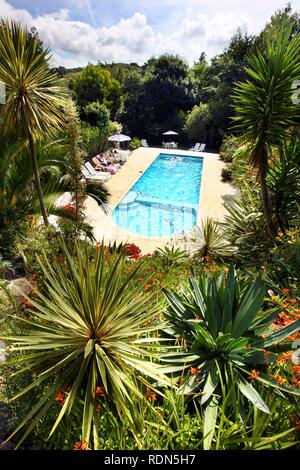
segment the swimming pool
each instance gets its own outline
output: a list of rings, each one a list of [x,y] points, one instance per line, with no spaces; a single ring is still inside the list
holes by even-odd
[[[112,216],[117,225],[132,233],[147,237],[154,237],[171,236],[185,232],[196,224],[203,163],[203,158],[161,153],[138,180],[114,210]]]

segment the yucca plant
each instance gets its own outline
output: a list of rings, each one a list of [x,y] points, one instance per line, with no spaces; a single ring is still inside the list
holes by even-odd
[[[0,24],[0,80],[4,83],[6,90],[6,103],[2,106],[1,113],[3,119],[1,130],[7,134],[19,135],[26,141],[30,149],[35,179],[35,185],[44,222],[47,227],[48,221],[41,185],[36,148],[37,137],[45,136],[63,125],[63,114],[60,108],[62,103],[63,89],[57,86],[57,74],[51,70],[51,58],[49,50],[41,50],[37,37],[28,42],[28,30],[17,23],[7,21]]]
[[[273,322],[280,311],[276,309],[262,310],[266,289],[259,274],[253,283],[240,282],[232,266],[227,275],[211,276],[200,274],[199,279],[191,277],[189,281],[190,286],[188,291],[184,291],[180,295],[163,290],[170,307],[166,314],[169,324],[166,332],[175,338],[184,350],[163,356],[163,360],[174,366],[173,370],[181,373],[181,379],[185,393],[194,395],[199,394],[201,402],[205,407],[204,424],[205,448],[209,448],[217,420],[218,408],[221,403],[221,397],[230,395],[230,404],[238,410],[242,420],[246,410],[248,401],[264,412],[269,413],[269,409],[259,392],[257,385],[268,387],[281,394],[292,394],[300,396],[300,390],[280,385],[269,376],[267,365],[277,359],[277,350],[283,351],[291,349],[291,342],[286,339],[300,329],[300,319],[279,330],[275,330]],[[253,379],[251,384],[246,378]]]
[[[291,140],[282,145],[275,154],[268,175],[268,186],[274,196],[274,212],[276,217],[277,225],[283,233],[292,228],[297,222],[298,205],[300,200],[300,143],[295,135]]]
[[[263,211],[261,200],[257,189],[244,184],[242,195],[235,200],[233,204],[227,204],[226,207],[225,221],[219,224],[222,227],[224,236],[229,244],[233,247],[233,253],[236,260],[244,265],[260,267],[263,261],[263,254],[268,252],[268,243],[266,233],[266,223]]]
[[[122,255],[113,263],[106,265],[104,248],[98,250],[95,261],[91,261],[87,248],[76,243],[76,253],[72,258],[66,247],[62,246],[65,261],[59,265],[51,267],[47,260],[39,261],[45,278],[45,292],[37,291],[35,299],[29,299],[33,307],[28,312],[32,318],[21,318],[20,322],[25,326],[20,333],[5,338],[11,358],[3,367],[17,367],[17,374],[33,374],[33,380],[31,384],[16,394],[15,399],[44,384],[44,393],[33,406],[31,411],[21,422],[10,438],[23,427],[27,428],[19,443],[24,439],[55,402],[58,391],[63,391],[65,400],[50,433],[52,435],[64,416],[73,412],[78,400],[82,403],[82,442],[90,443],[93,428],[93,447],[98,448],[98,439],[97,390],[107,397],[112,407],[119,416],[125,418],[134,429],[130,408],[134,404],[133,395],[138,399],[145,399],[137,383],[149,385],[148,380],[152,379],[162,384],[169,384],[168,380],[156,362],[156,350],[159,340],[153,334],[156,328],[151,321],[161,310],[160,304],[141,290],[139,282],[135,280],[136,270],[127,276],[124,267],[124,259]]]
[[[192,244],[191,249],[193,254],[195,258],[202,260],[206,260],[216,258],[224,258],[229,256],[232,252],[230,245],[225,241],[220,225],[211,218],[209,217],[202,221],[201,227],[197,226],[194,227],[191,233],[191,240]]]
[[[300,35],[296,34],[291,40],[291,31],[282,32],[280,39],[268,44],[265,56],[258,50],[256,54],[249,57],[246,71],[248,75],[246,82],[237,84],[233,96],[236,114],[233,118],[236,122],[235,130],[240,133],[238,142],[248,144],[251,164],[257,169],[260,180],[262,198],[267,230],[270,240],[274,238],[276,231],[272,217],[272,205],[267,184],[267,175],[269,167],[269,162],[272,146],[280,146],[284,140],[289,137],[289,128],[298,122],[300,115],[300,106],[292,102],[294,80],[299,80],[300,72],[300,58],[299,54],[300,44]]]

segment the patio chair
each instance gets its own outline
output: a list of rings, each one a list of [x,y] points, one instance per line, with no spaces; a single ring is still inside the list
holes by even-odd
[[[199,151],[199,149],[201,144],[200,143],[196,143],[194,147],[190,148],[189,151]]]
[[[205,149],[206,145],[207,144],[203,143],[200,145],[199,151],[198,149],[199,152],[203,152]]]
[[[90,162],[86,162],[85,165],[86,168],[90,174],[95,176],[95,175],[99,176],[97,175],[107,176],[107,172],[106,171],[102,171],[101,169],[97,167],[98,168],[93,167]]]
[[[82,165],[81,167],[81,171],[83,175],[86,180],[95,182],[102,183],[110,179],[112,177],[111,176],[108,172],[104,172],[98,173],[97,172],[93,173],[93,174],[89,172],[86,166]]]
[[[149,146],[146,139],[142,139],[141,142],[142,147],[149,147]]]

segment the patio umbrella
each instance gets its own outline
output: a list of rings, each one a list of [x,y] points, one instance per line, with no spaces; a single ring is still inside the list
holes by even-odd
[[[172,138],[172,136],[178,135],[178,133],[174,131],[170,130],[168,131],[163,133],[162,135],[166,136],[170,139],[167,139],[167,142],[171,142]]]
[[[122,134],[115,134],[117,135],[110,136],[108,139],[109,141],[114,142],[121,142],[130,141],[131,139],[130,137]]]
[[[162,135],[178,135],[178,133],[174,131],[170,130],[168,131],[163,133]]]

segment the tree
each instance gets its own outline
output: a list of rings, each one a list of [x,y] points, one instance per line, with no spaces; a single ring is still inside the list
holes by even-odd
[[[276,40],[280,39],[281,33],[286,30],[291,29],[291,37],[293,37],[296,33],[300,31],[300,12],[293,12],[290,2],[282,9],[277,10],[271,18],[270,22],[266,24],[259,37],[259,42],[263,44],[265,48],[267,43],[270,40]]]
[[[211,124],[211,118],[207,104],[200,104],[199,106],[195,106],[189,114],[188,114],[185,126],[185,131],[189,139],[194,141],[201,142],[207,142],[209,134],[209,128]]]
[[[86,68],[75,77],[73,81],[73,90],[79,106],[84,107],[90,103],[97,102],[101,104],[105,104],[111,112],[112,116],[114,116],[121,104],[121,87],[118,81],[112,78],[110,72],[104,69],[100,65],[94,66],[96,65],[89,64]]]
[[[54,129],[63,125],[63,115],[60,109],[62,90],[56,86],[56,74],[49,69],[51,56],[48,49],[41,51],[37,37],[33,37],[28,43],[28,31],[15,22],[4,22],[1,28],[0,55],[0,79],[6,86],[6,102],[2,109],[2,116],[3,120],[2,131],[6,133],[19,133],[26,141],[30,148],[35,178],[35,184],[41,211],[45,225],[48,226],[48,221],[42,191],[38,166],[35,142],[39,136],[44,136]]]
[[[87,105],[83,108],[83,110],[84,116],[86,121],[93,126],[96,126],[100,128],[98,129],[107,128],[109,125],[110,117],[110,113],[108,109],[104,104],[100,104],[99,102],[94,102]]]
[[[84,164],[83,153],[80,146],[80,121],[76,106],[71,99],[66,102],[66,133],[68,153],[67,155],[68,159],[68,163],[70,180],[70,188],[72,188],[75,213],[75,221],[78,223],[82,218],[83,204],[85,197],[85,187],[82,176],[81,167]]]
[[[267,176],[269,165],[269,157],[273,146],[280,146],[289,135],[289,127],[295,124],[300,115],[300,106],[293,103],[292,98],[292,83],[300,77],[300,35],[297,35],[290,41],[290,31],[284,35],[283,34],[277,44],[273,42],[268,44],[266,58],[258,49],[257,54],[249,57],[246,70],[248,78],[246,82],[237,85],[234,94],[234,102],[237,115],[233,118],[236,123],[235,128],[240,134],[239,141],[249,145],[251,156],[251,163],[258,171],[260,179],[262,199],[269,238],[273,240],[276,230],[272,218],[272,206],[267,185]]]

